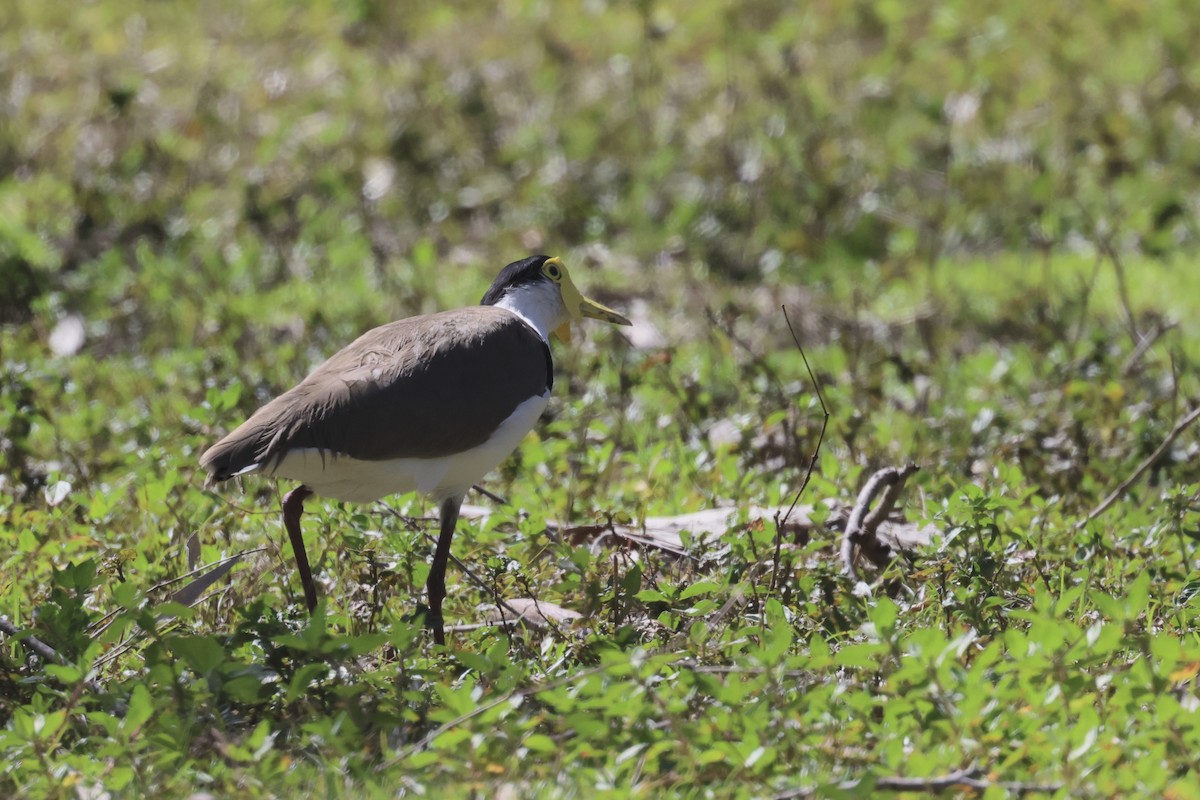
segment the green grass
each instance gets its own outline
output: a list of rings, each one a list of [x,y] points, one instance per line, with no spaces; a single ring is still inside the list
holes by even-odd
[[[1059,797],[1198,796],[1198,437],[1191,428],[1107,511],[1079,525],[1200,400],[1200,290],[1194,217],[1200,138],[1190,120],[1200,85],[1190,54],[1198,23],[1185,2],[1075,10],[1049,3],[944,3],[926,13],[898,3],[700,4],[433,6],[409,14],[377,3],[84,4],[15,2],[0,11],[0,614],[64,656],[49,664],[6,635],[0,641],[0,794],[7,796],[410,796],[862,796],[876,782],[978,768],[989,798],[1055,785]],[[304,536],[326,602],[308,618],[277,513],[282,485],[255,477],[211,493],[196,465],[204,448],[361,331],[394,318],[476,302],[502,264],[536,250],[562,255],[582,289],[662,334],[646,347],[598,324],[555,346],[556,392],[544,420],[485,486],[509,501],[460,526],[453,550],[475,577],[450,567],[449,623],[485,622],[500,598],[536,597],[582,613],[581,621],[546,629],[472,628],[438,651],[410,616],[423,597],[435,508],[414,495],[364,507],[310,500]],[[774,523],[736,527],[678,557],[557,535],[548,523],[595,526],[716,507],[788,504],[803,478],[824,418],[779,306],[786,303],[830,408],[828,431],[803,501],[852,500],[877,467],[917,462],[900,508],[941,535],[858,589],[840,572],[836,531],[778,542]],[[194,568],[241,556],[193,605],[178,602]],[[73,319],[84,327],[77,353],[51,349]]]

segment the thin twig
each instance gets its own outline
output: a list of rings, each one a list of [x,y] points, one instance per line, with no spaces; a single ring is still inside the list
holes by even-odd
[[[487,593],[492,597],[493,601],[502,611],[506,609],[518,617],[522,616],[521,612],[509,604],[500,597],[494,585],[490,586],[479,577],[457,556],[450,554],[450,558],[462,573],[481,590]],[[436,537],[427,533],[425,538],[432,543],[436,543]]]
[[[493,501],[501,505],[508,505],[508,501],[504,498],[477,484],[473,484],[471,488],[475,491]]]
[[[490,585],[477,575],[459,558],[450,552],[449,558],[464,575],[481,590],[491,596],[493,601],[503,614],[505,610],[512,613],[519,619],[523,617],[522,612],[511,605],[501,598],[494,584]],[[386,503],[381,505],[386,511],[410,524],[415,521],[405,517]],[[436,536],[426,531],[422,533],[428,542],[436,544]],[[450,626],[446,630],[470,630],[459,626]],[[510,621],[502,616],[501,623],[507,625]]]
[[[1200,418],[1200,404],[1178,422],[1152,454],[1142,461],[1128,477],[1124,480],[1098,505],[1082,520],[1077,523],[1076,530],[1081,529],[1106,511],[1118,500],[1168,451],[1175,440],[1186,428]]]
[[[523,622],[525,618],[519,618],[511,620],[505,618],[486,622],[476,623],[464,623],[453,625],[445,625],[443,630],[447,633],[462,633],[493,628],[503,628],[510,631],[515,629],[517,625]]]
[[[542,610],[541,605],[537,596],[529,582],[528,578],[522,573],[518,572],[516,576],[517,581],[521,584],[528,597],[533,601],[535,610],[542,618],[548,628],[556,635],[561,638],[565,638],[562,631],[549,615]],[[523,613],[519,619],[526,619],[536,625],[535,621],[527,618]],[[503,608],[501,608],[501,613],[503,616]]]
[[[781,306],[788,329],[801,356],[823,412],[823,420],[817,443],[810,457],[804,477],[791,502],[786,513],[780,517],[777,513],[774,520],[776,529],[775,537],[774,567],[770,586],[772,591],[776,588],[782,548],[783,529],[811,480],[827,428],[830,415],[821,390],[821,386],[812,370],[798,336],[791,322],[785,305]]]
[[[1101,231],[1099,222],[1084,203],[1077,201],[1076,205],[1088,220],[1093,236],[1093,240],[1099,252],[1108,259],[1113,266],[1117,287],[1118,296],[1132,342],[1136,345],[1142,337],[1139,334],[1128,291],[1123,262],[1117,249],[1113,244],[1113,236],[1107,235]]]
[[[707,318],[712,327],[722,332],[732,342],[743,350],[749,356],[753,363],[774,385],[780,397],[784,397],[783,382],[778,374],[766,360],[764,356],[759,354],[752,345],[740,337],[732,327],[725,324],[716,314],[711,307],[706,306],[705,311]]]
[[[1134,350],[1126,360],[1121,371],[1123,377],[1128,377],[1153,344],[1165,333],[1177,327],[1177,322],[1171,321],[1157,324],[1151,331],[1141,338]]]
[[[873,782],[863,779],[844,781],[836,786],[839,791],[852,793],[868,787],[881,791],[938,793],[957,788],[964,788],[982,791],[996,787],[1018,795],[1031,794],[1051,794],[1060,790],[1063,784],[1031,784],[1016,782],[993,781],[979,776],[983,773],[976,767],[972,766],[939,776],[918,777],[885,776],[875,778]],[[773,800],[791,800],[819,796],[819,789],[811,787],[804,787],[776,794]]]
[[[236,561],[246,556],[268,551],[268,547],[257,547],[242,551],[194,568],[176,577],[164,580],[157,583],[145,590],[144,595],[148,596],[154,592],[214,568],[220,567],[231,561]],[[112,621],[124,609],[115,609],[89,624],[88,628],[90,638],[95,639],[103,633]]]
[[[1068,350],[1072,361],[1076,360],[1079,341],[1082,337],[1092,295],[1104,262],[1103,256],[1098,250],[1097,252],[1090,280],[1082,284],[1082,296],[1079,311],[1079,316],[1076,322],[1075,329],[1068,341],[1069,346]]]

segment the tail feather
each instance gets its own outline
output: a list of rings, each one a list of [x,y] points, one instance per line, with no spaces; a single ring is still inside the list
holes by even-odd
[[[209,473],[205,483],[206,487],[258,469],[263,461],[263,449],[262,436],[253,430],[247,431],[244,424],[209,448],[201,455],[200,466]]]

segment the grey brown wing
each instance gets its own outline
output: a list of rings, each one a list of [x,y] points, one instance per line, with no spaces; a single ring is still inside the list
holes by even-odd
[[[482,444],[522,401],[544,394],[553,383],[548,345],[534,330],[514,315],[497,316],[498,309],[475,309],[400,322],[373,330],[327,361],[300,384],[258,410],[247,422],[204,453],[202,464],[216,481],[266,465],[292,449],[311,448],[369,461],[406,457],[430,458],[460,452]],[[406,324],[420,321],[424,328]]]

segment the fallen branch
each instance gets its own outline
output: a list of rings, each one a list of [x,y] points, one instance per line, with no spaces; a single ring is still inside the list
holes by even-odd
[[[1168,434],[1158,448],[1149,456],[1140,463],[1137,468],[1106,497],[1082,520],[1077,523],[1076,530],[1081,529],[1106,511],[1130,489],[1169,449],[1179,435],[1200,417],[1200,406],[1198,406],[1180,420]]]
[[[819,505],[775,506],[722,506],[676,515],[645,518],[638,527],[618,523],[569,526],[549,519],[546,523],[547,530],[576,545],[592,544],[596,546],[645,547],[683,557],[698,558],[684,543],[683,533],[690,532],[693,550],[696,545],[712,545],[729,532],[744,530],[754,525],[792,514],[782,525],[782,531],[797,543],[804,545],[812,535],[825,531],[842,531],[850,508],[836,499],[824,499]],[[937,531],[936,527],[893,519],[881,519],[874,533],[894,549],[914,550],[930,543]],[[479,514],[470,518],[486,517],[486,509],[479,509]]]
[[[879,470],[873,474],[861,491],[848,519],[843,535],[841,553],[844,573],[857,580],[858,576],[854,565],[856,548],[881,570],[891,562],[893,555],[892,547],[877,535],[879,527],[891,511],[906,480],[920,468],[911,463],[902,468],[889,467]],[[879,500],[872,512],[871,505],[878,496]]]
[[[20,642],[30,652],[44,660],[63,665],[68,663],[66,659],[50,646],[36,637],[16,627],[5,617],[0,617],[0,632]]]
[[[0,617],[0,632],[20,642],[30,652],[46,661],[59,665],[69,665],[70,661],[49,645],[31,634],[18,628],[5,617]],[[100,694],[104,691],[102,686],[94,679],[85,679],[76,688],[76,697],[83,688],[94,694]]]
[[[497,606],[498,618],[478,623],[465,623],[445,626],[445,632],[468,632],[481,629],[501,627],[511,631],[520,625],[526,625],[536,628],[553,628],[554,632],[561,636],[562,632],[555,623],[571,622],[581,618],[583,614],[548,601],[539,601],[534,598],[516,598],[505,601],[503,606]],[[515,610],[518,615],[514,618],[504,616],[505,609],[511,612]]]

